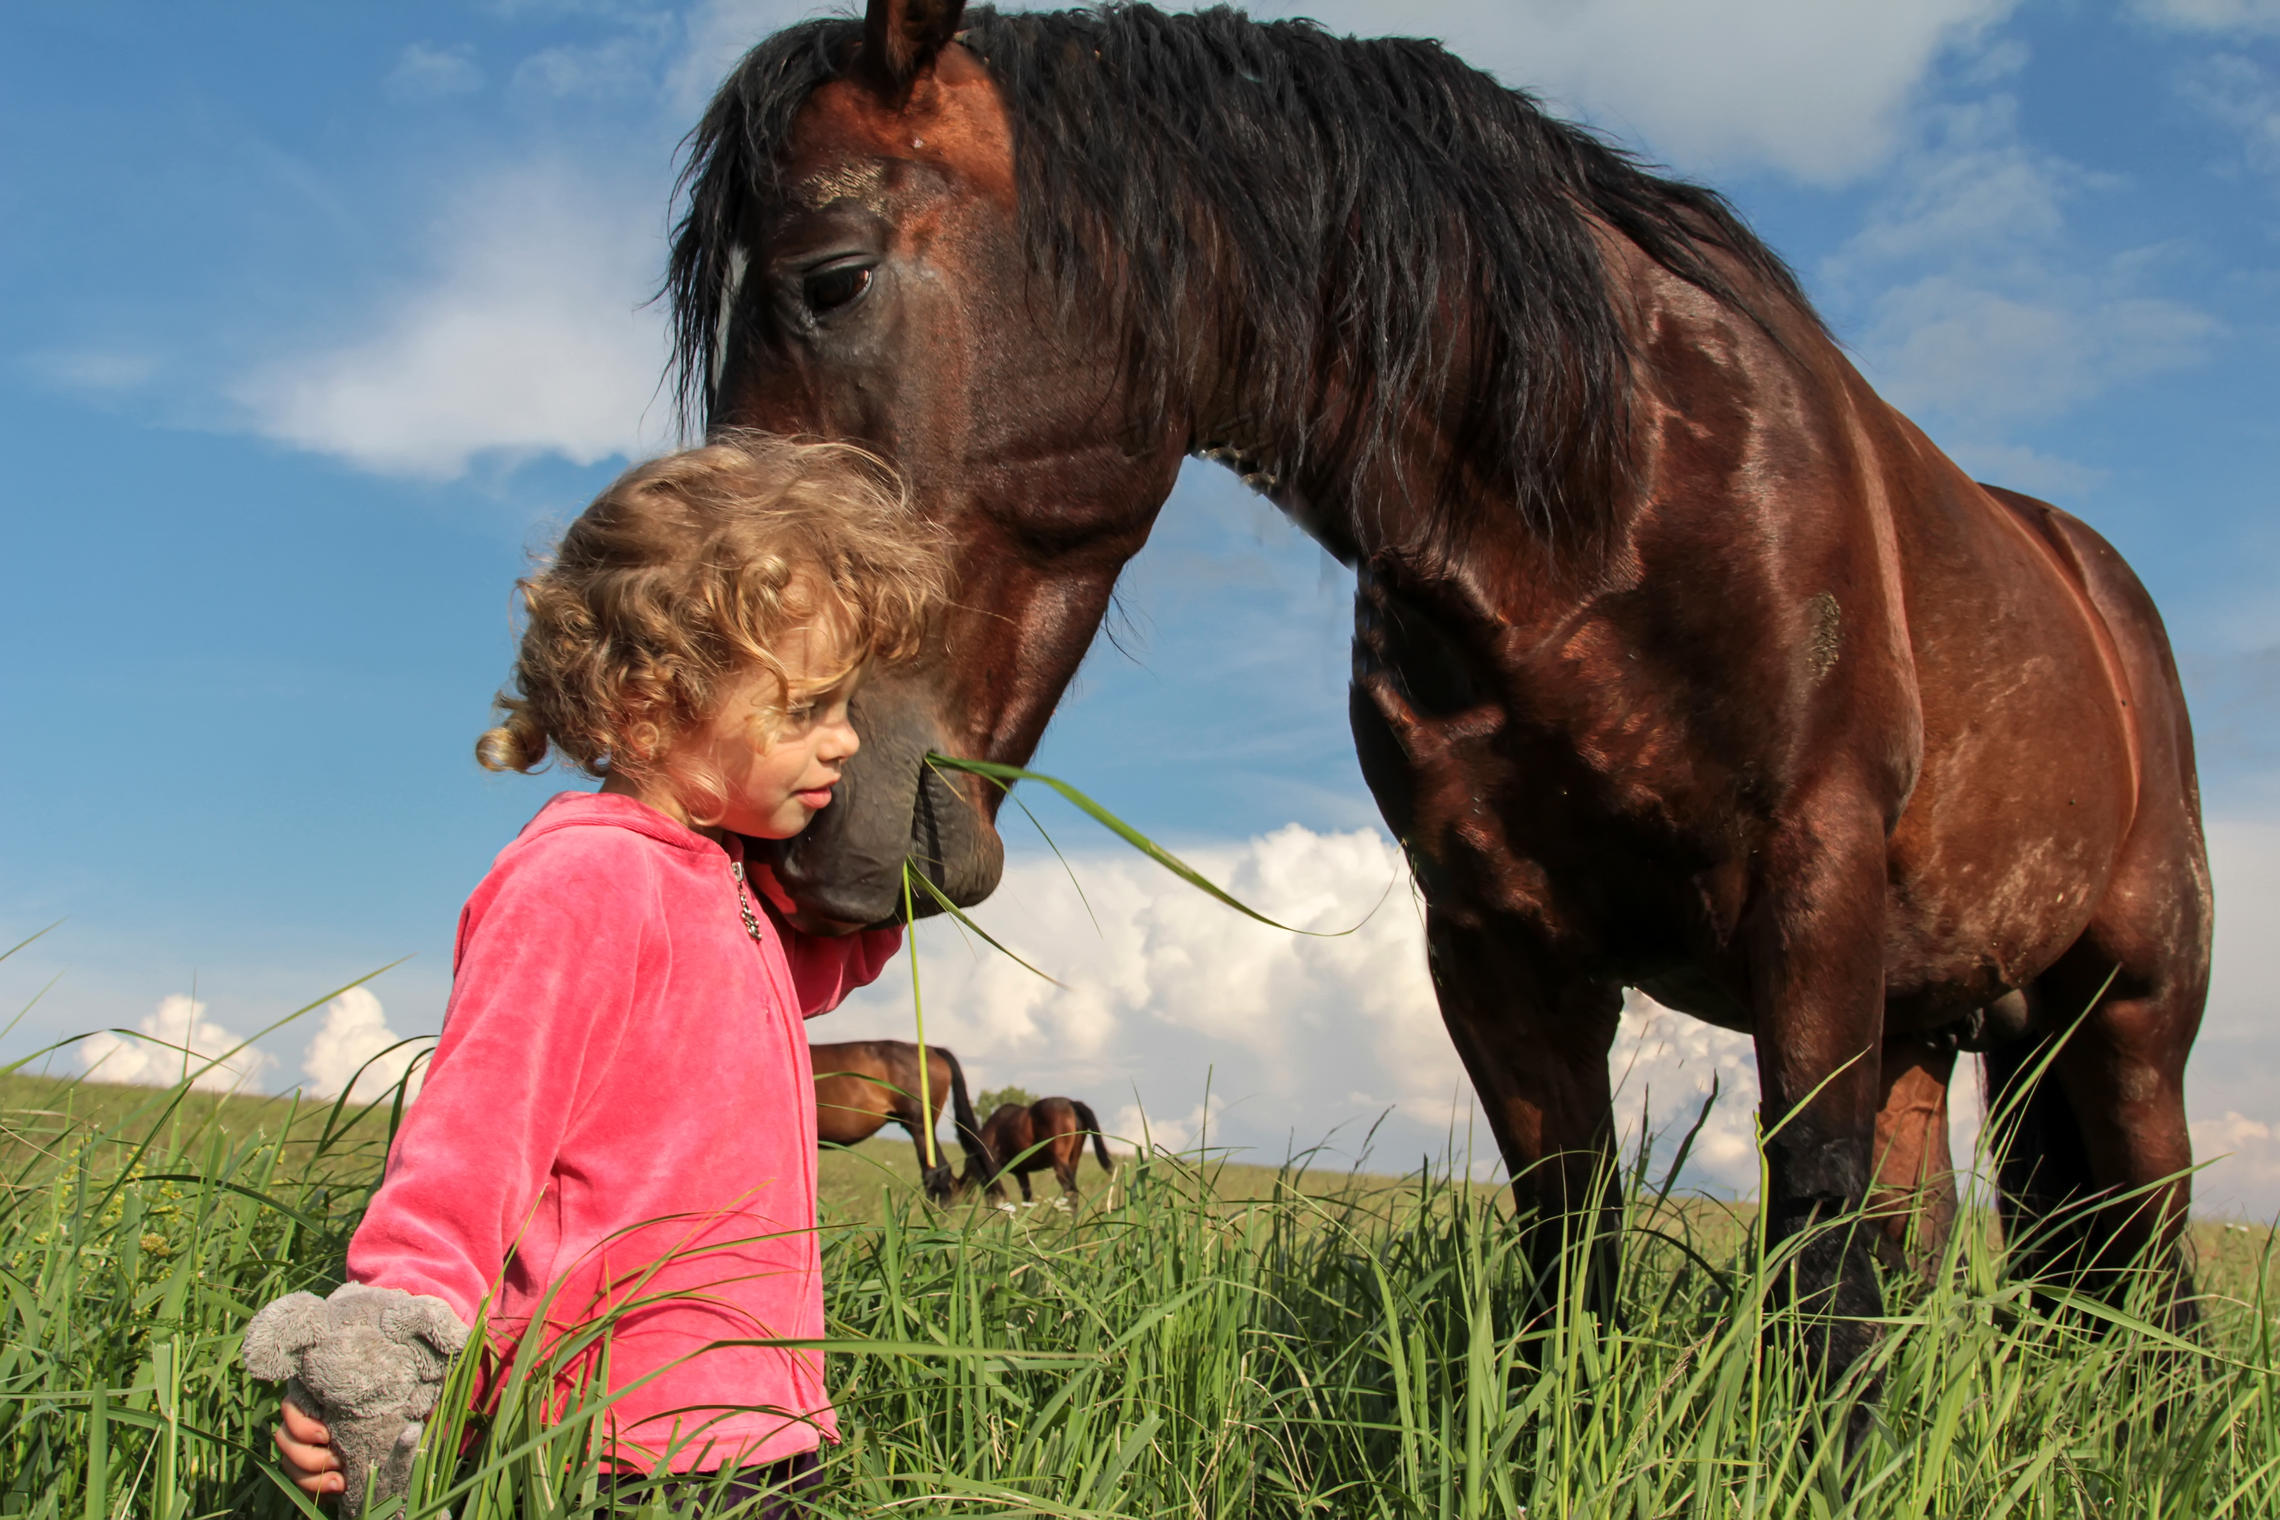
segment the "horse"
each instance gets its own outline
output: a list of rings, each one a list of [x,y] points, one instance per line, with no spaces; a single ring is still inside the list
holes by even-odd
[[[803,927],[840,932],[896,913],[906,859],[959,905],[986,897],[1003,869],[995,786],[926,757],[1029,758],[1187,457],[1222,460],[1356,573],[1350,721],[1363,775],[1422,895],[1431,986],[1505,1162],[1539,1268],[1578,1241],[1594,1301],[1609,1302],[1619,1220],[1608,1060],[1626,987],[1752,1038],[1760,1078],[1767,1235],[1827,1386],[1870,1346],[1882,1302],[1870,1238],[1953,1221],[1946,1096],[1958,1050],[1978,1051],[2010,1124],[1996,1180],[2012,1261],[2031,1278],[2118,1295],[2133,1260],[2156,1264],[2172,1329],[2193,1318],[2178,1242],[2190,1202],[2183,1072],[2207,991],[2212,904],[2189,720],[2160,615],[2116,550],[2059,507],[1971,479],[1857,373],[1786,265],[1715,191],[1664,175],[1424,40],[1351,38],[1222,9],[1000,13],[950,0],[870,0],[863,18],[806,22],[761,40],[727,76],[689,137],[667,274],[677,393],[691,421],[856,440],[899,466],[951,557],[956,594],[921,659],[864,686],[840,800],[775,859]]]
[[[819,1143],[846,1146],[861,1144],[890,1122],[900,1124],[912,1138],[926,1193],[937,1202],[948,1202],[954,1191],[953,1170],[937,1149],[931,1161],[927,1142],[947,1100],[952,1107],[954,1124],[969,1167],[989,1155],[958,1058],[940,1045],[926,1047],[930,1111],[921,1119],[918,1046],[903,1041],[873,1040],[810,1046],[815,1078]]]
[[[1083,1154],[1085,1135],[1089,1132],[1101,1170],[1113,1174],[1114,1167],[1096,1116],[1085,1102],[1064,1097],[1044,1097],[1027,1106],[1014,1103],[1001,1104],[983,1124],[981,1149],[969,1149],[966,1169],[958,1181],[961,1191],[983,1186],[989,1198],[1000,1201],[1004,1197],[1003,1175],[1013,1173],[1026,1203],[1033,1198],[1029,1174],[1050,1167],[1068,1199],[1079,1198],[1075,1172]]]

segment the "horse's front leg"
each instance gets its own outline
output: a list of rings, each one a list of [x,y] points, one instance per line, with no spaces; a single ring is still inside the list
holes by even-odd
[[[1757,903],[1746,926],[1769,1189],[1765,1202],[1768,1248],[1782,1260],[1781,1285],[1809,1327],[1805,1348],[1814,1370],[1829,1386],[1871,1346],[1882,1305],[1866,1229],[1857,1227],[1870,1182],[1879,1102],[1884,980],[1885,840],[1873,809],[1830,798],[1825,805],[1801,808],[1760,852]]]
[[[1620,1205],[1607,1060],[1621,1012],[1621,988],[1564,971],[1523,923],[1428,908],[1427,927],[1430,964],[1444,1022],[1473,1083],[1510,1175],[1516,1203],[1529,1215],[1528,1252],[1543,1292],[1556,1292],[1562,1248],[1571,1242],[1585,1243],[1586,1302],[1603,1315],[1613,1310]]]

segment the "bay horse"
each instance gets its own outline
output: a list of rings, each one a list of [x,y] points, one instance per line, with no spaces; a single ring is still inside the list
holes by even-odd
[[[1425,40],[1337,38],[1310,24],[1130,7],[1010,14],[943,0],[871,0],[864,18],[805,22],[760,41],[725,79],[691,136],[667,278],[683,407],[706,423],[859,440],[896,463],[950,548],[957,593],[921,661],[865,686],[855,705],[865,741],[831,807],[779,859],[801,926],[840,930],[894,916],[906,857],[962,905],[986,897],[1003,870],[994,787],[928,765],[928,752],[1017,764],[1030,756],[1187,456],[1225,460],[1357,575],[1350,718],[1363,774],[1424,898],[1430,980],[1548,1266],[1559,1223],[1593,1240],[1593,1292],[1610,1292],[1615,1212],[1608,1056],[1625,986],[1753,1038],[1761,1086],[1769,1239],[1796,1247],[1790,1291],[1818,1317],[1808,1356],[1825,1376],[1865,1350],[1882,1300],[1867,1240],[1815,1222],[1929,1194],[1945,1227],[1947,1087],[1958,1047],[1983,1051],[1995,1099],[2019,1110],[1997,1177],[2014,1262],[2113,1293],[2140,1250],[2163,1267],[2175,1325],[2192,1315],[2176,1245],[2190,1202],[2183,1071],[2207,990],[2212,901],[2187,713],[2160,617],[2132,571],[2096,532],[2052,505],[1972,481],[1856,372],[1785,265],[1714,191],[1660,175]]]
[[[947,1102],[952,1108],[954,1125],[969,1166],[988,1154],[959,1060],[948,1048],[927,1046],[929,1112],[921,1116],[918,1047],[909,1041],[874,1040],[810,1045],[816,1086],[818,1143],[851,1146],[867,1140],[890,1122],[900,1124],[913,1141],[924,1189],[936,1202],[947,1202],[954,1191],[954,1172],[937,1147],[930,1166],[927,1140]]]
[[[1001,1104],[984,1123],[980,1150],[969,1150],[966,1168],[958,1182],[962,1190],[982,1186],[993,1201],[1004,1197],[1003,1176],[1010,1171],[1018,1183],[1024,1202],[1033,1200],[1029,1174],[1050,1168],[1067,1198],[1077,1199],[1076,1173],[1088,1132],[1101,1170],[1113,1175],[1114,1167],[1096,1116],[1085,1102],[1058,1096],[1042,1098],[1027,1106],[1014,1103]]]

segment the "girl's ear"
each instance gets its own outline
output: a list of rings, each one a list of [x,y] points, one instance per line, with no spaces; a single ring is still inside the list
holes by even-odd
[[[956,35],[966,0],[869,0],[865,22],[865,61],[885,95],[898,102],[906,96],[913,81]]]

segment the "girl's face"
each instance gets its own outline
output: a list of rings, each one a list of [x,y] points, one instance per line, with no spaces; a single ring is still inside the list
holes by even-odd
[[[796,836],[831,799],[843,765],[859,749],[859,739],[849,721],[848,704],[856,683],[853,676],[825,689],[817,687],[841,662],[808,628],[800,628],[777,651],[791,683],[791,708],[771,737],[757,721],[759,705],[775,696],[774,681],[758,670],[731,688],[713,721],[675,746],[675,756],[718,780],[726,804],[714,826],[749,837],[779,839]]]

